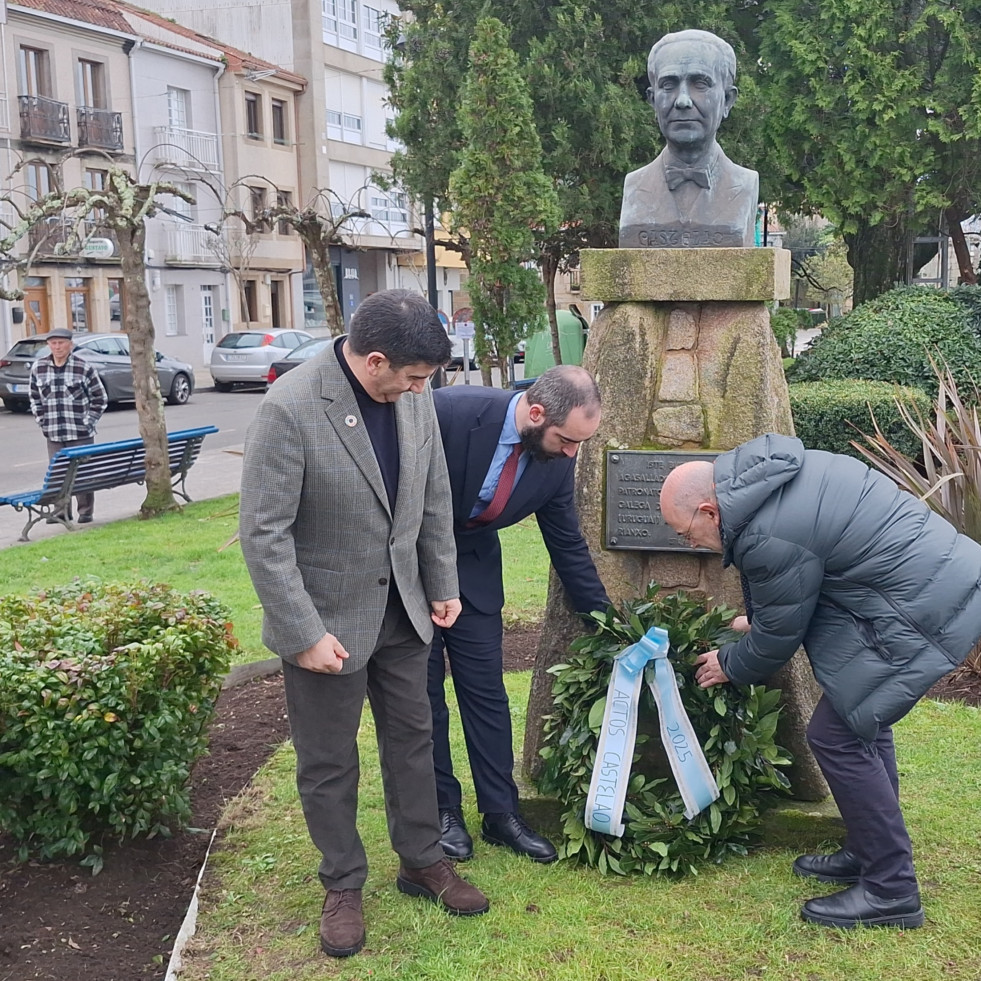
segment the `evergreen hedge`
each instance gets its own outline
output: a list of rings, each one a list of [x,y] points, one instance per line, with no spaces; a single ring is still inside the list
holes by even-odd
[[[867,463],[867,459],[851,445],[852,439],[864,444],[861,434],[875,435],[872,414],[888,441],[910,459],[917,459],[921,453],[921,441],[904,423],[897,404],[897,398],[914,407],[927,418],[933,412],[933,400],[920,388],[906,388],[889,383],[858,380],[833,380],[789,385],[789,396],[796,434],[807,448],[851,455]]]
[[[103,839],[161,835],[190,818],[188,782],[193,763],[206,751],[208,728],[235,642],[225,608],[205,593],[182,595],[167,586],[145,582],[126,584],[89,580],[23,597],[0,598],[0,828],[18,840],[20,857],[56,858],[83,855],[83,864],[100,869]]]
[[[981,289],[964,287],[948,291],[921,286],[897,288],[861,305],[849,314],[832,322],[797,359],[787,375],[792,383],[851,378],[895,383],[921,389],[935,397],[938,389],[937,377],[930,363],[931,356],[940,358],[949,365],[956,381],[966,391],[970,383],[981,378]]]

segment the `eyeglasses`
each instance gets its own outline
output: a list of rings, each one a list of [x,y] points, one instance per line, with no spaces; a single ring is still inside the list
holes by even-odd
[[[698,547],[698,543],[691,538],[691,531],[695,517],[698,515],[700,506],[696,506],[694,510],[686,532],[681,535],[684,541],[691,547]]]

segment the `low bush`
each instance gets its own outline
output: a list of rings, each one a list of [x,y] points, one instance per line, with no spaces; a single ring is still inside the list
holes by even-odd
[[[88,580],[22,597],[0,598],[0,828],[17,839],[21,858],[83,856],[83,864],[100,869],[103,838],[150,837],[185,823],[190,814],[187,784],[193,764],[206,750],[208,727],[235,642],[225,609],[206,593],[179,594],[167,586],[146,582],[122,584]]]
[[[797,310],[786,307],[780,307],[770,312],[770,324],[782,353],[787,357],[794,346],[798,331],[805,325]]]
[[[831,323],[797,359],[788,377],[794,383],[847,378],[889,382],[922,389],[934,397],[937,392],[937,379],[930,359],[939,356],[949,366],[956,381],[966,387],[975,378],[981,378],[981,331],[977,330],[975,311],[981,304],[973,290],[946,291],[919,286],[897,288],[861,305],[849,314]]]
[[[552,666],[554,710],[545,720],[544,769],[538,785],[542,792],[559,799],[565,806],[560,856],[599,868],[603,872],[677,875],[697,871],[698,863],[722,860],[727,853],[745,854],[747,845],[759,834],[761,809],[790,785],[778,767],[790,762],[775,740],[780,692],[757,686],[738,687],[728,684],[701,689],[694,678],[696,656],[738,636],[728,628],[735,611],[719,606],[707,610],[703,602],[682,592],[662,596],[653,583],[644,597],[595,617],[596,633],[576,640],[565,663]],[[664,759],[642,752],[634,758],[624,814],[625,831],[620,838],[586,829],[583,820],[602,717],[598,707],[606,695],[614,658],[656,624],[669,631],[670,653],[682,701],[722,796],[689,822],[684,816],[684,804],[673,778],[663,776]],[[642,746],[644,729],[656,731],[654,699],[645,684],[641,694],[637,746]]]
[[[861,441],[863,434],[874,434],[876,423],[892,444],[914,460],[920,452],[920,438],[908,427],[896,399],[923,414],[929,414],[933,405],[932,399],[921,389],[902,387],[888,383],[857,380],[836,380],[789,385],[790,402],[796,434],[807,448],[851,455],[864,461],[862,453],[850,444],[852,440]]]

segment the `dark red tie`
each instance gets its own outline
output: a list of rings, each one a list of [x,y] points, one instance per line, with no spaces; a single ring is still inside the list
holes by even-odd
[[[515,482],[522,446],[520,442],[514,444],[510,454],[504,463],[494,495],[484,511],[473,519],[474,523],[487,524],[495,520],[505,508]]]

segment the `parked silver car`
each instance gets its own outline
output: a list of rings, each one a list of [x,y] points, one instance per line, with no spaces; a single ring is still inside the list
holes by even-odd
[[[83,357],[93,363],[106,390],[110,404],[135,400],[128,335],[122,332],[77,334],[74,339],[75,350]],[[37,358],[48,354],[47,334],[26,337],[16,343],[0,360],[0,398],[8,409],[15,412],[26,412],[29,408],[29,377],[32,364]],[[189,364],[156,352],[156,362],[161,391],[168,404],[179,405],[188,402],[194,387],[193,367]]]
[[[282,359],[302,343],[312,339],[312,335],[303,331],[287,329],[235,331],[224,336],[213,349],[210,364],[210,370],[216,390],[220,392],[230,392],[234,384],[265,384],[271,364]]]

